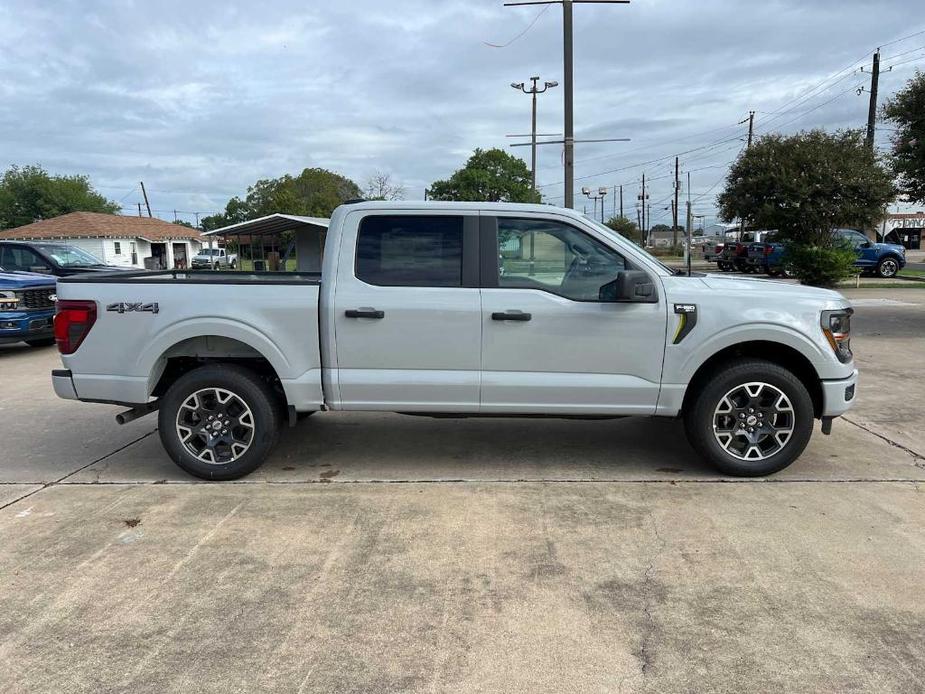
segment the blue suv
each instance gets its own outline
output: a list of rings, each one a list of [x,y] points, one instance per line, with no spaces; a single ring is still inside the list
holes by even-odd
[[[24,272],[7,272],[0,268],[0,344],[14,343],[22,341],[32,346],[46,346],[54,344],[53,321],[55,310],[55,278],[44,274]]]
[[[862,232],[852,229],[837,229],[832,233],[853,248],[858,256],[854,266],[866,274],[875,274],[883,278],[892,278],[906,265],[905,248],[901,245],[871,242]],[[784,244],[773,239],[772,234],[764,242],[751,244],[748,249],[748,263],[761,267],[767,274],[773,276],[784,274],[783,260],[784,252]]]

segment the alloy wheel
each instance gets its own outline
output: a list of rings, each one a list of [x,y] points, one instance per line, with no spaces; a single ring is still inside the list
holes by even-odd
[[[240,396],[226,389],[211,387],[198,390],[187,397],[180,406],[176,419],[176,430],[183,447],[200,461],[211,464],[224,464],[236,461],[248,451],[254,439],[255,428],[253,415],[249,406]]]
[[[726,393],[720,400],[713,413],[713,432],[717,442],[726,453],[740,460],[751,461],[762,461],[781,451],[794,435],[795,412],[789,398],[778,387],[762,382],[750,382],[737,386]]]

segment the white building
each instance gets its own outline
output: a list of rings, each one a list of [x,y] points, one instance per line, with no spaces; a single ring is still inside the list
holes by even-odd
[[[87,251],[108,265],[145,269],[145,259],[152,258],[147,265],[153,269],[185,269],[203,246],[200,233],[196,230],[154,218],[115,215],[89,212],[75,212],[0,232],[0,240],[45,241],[62,241]]]

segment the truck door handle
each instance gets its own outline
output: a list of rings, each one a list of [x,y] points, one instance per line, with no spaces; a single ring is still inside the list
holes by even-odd
[[[349,318],[363,318],[380,319],[384,318],[384,311],[372,309],[349,309],[345,311],[345,316]]]
[[[492,315],[492,320],[499,321],[518,321],[523,322],[530,321],[533,314],[521,312],[494,312]]]

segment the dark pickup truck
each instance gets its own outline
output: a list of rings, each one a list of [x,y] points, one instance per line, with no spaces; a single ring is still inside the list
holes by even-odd
[[[906,265],[905,250],[901,245],[871,242],[862,232],[851,229],[838,229],[833,232],[837,237],[854,249],[857,255],[855,267],[865,274],[874,274],[883,278],[892,278]],[[762,271],[771,276],[780,276],[786,274],[784,264],[785,245],[776,239],[772,233],[764,241],[750,244],[747,251],[747,263],[756,270]]]
[[[43,274],[20,272],[7,272],[0,268],[0,344],[25,342],[31,346],[42,346],[54,344],[53,329],[53,321],[55,306],[55,279]]]

